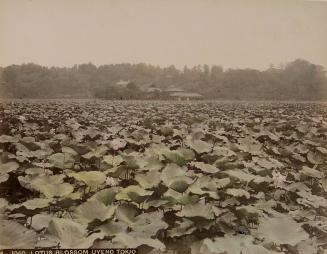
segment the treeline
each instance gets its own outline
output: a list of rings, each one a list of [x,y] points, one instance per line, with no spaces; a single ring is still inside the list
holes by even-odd
[[[69,68],[65,67],[44,67],[32,63],[8,66],[0,69],[0,92],[2,97],[19,98],[93,98],[116,99],[142,99],[151,98],[146,91],[146,87],[156,87],[163,90],[171,86],[181,88],[188,92],[199,93],[207,99],[240,100],[325,100],[327,96],[327,80],[323,66],[312,64],[305,60],[299,59],[278,68],[271,67],[263,71],[252,69],[230,69],[224,70],[219,66],[198,65],[192,68],[185,67],[182,71],[172,66],[165,68],[143,64],[120,64],[104,65],[97,67],[91,63],[78,65]],[[126,86],[118,86],[120,80],[131,82]],[[156,98],[166,98],[157,92]]]

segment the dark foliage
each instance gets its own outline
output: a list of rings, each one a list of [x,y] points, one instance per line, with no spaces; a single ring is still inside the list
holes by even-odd
[[[305,60],[298,59],[280,68],[271,67],[263,71],[251,69],[228,69],[224,71],[221,66],[212,66],[204,65],[191,68],[186,67],[181,71],[172,66],[165,68],[161,68],[157,66],[142,64],[124,64],[104,65],[97,67],[91,63],[78,65],[68,68],[53,67],[49,68],[40,66],[32,63],[20,65],[13,65],[0,69],[1,78],[0,93],[3,97],[26,98],[92,98],[115,99],[168,99],[167,94],[159,91],[154,91],[150,94],[145,91],[147,87],[164,89],[170,86],[181,88],[188,92],[196,92],[202,94],[207,99],[244,100],[323,100],[327,98],[327,79],[322,66],[312,64]],[[121,80],[131,82],[124,86],[116,85]]]

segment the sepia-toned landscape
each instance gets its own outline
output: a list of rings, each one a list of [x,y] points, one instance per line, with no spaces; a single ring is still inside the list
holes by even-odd
[[[30,254],[19,250],[27,249],[40,250],[36,254],[53,254],[51,250],[73,249],[62,254],[87,254],[86,250],[118,250],[114,253],[134,254],[131,249],[143,254],[327,254],[327,35],[327,3],[322,1],[229,1],[193,0],[189,1],[73,0],[64,1],[36,0],[0,0],[0,62],[0,250],[15,249],[15,254]]]
[[[310,103],[164,102],[125,101],[104,102],[84,101],[18,101],[2,105],[1,116],[2,120],[0,142],[2,151],[1,178],[1,248],[35,248],[139,248],[140,253],[160,253],[166,250],[174,250],[178,253],[262,253],[319,253],[326,247],[326,162],[327,104]]]

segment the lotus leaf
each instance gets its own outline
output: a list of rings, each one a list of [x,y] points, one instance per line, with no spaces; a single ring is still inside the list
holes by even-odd
[[[213,145],[204,141],[200,140],[187,140],[186,143],[186,145],[193,149],[196,153],[200,154],[207,153],[211,152]]]
[[[138,203],[141,202],[143,202],[146,198],[147,197],[153,194],[153,191],[148,191],[144,189],[138,185],[131,185],[119,191],[116,196],[116,200],[128,200],[126,201],[132,200]],[[138,199],[140,198],[141,200]]]
[[[106,175],[103,173],[99,171],[84,171],[80,172],[76,172],[78,173],[72,172],[73,173],[68,173],[67,176],[75,178],[76,180],[84,182],[91,190],[95,190],[96,189],[102,184],[106,181]]]
[[[67,153],[55,153],[48,157],[48,160],[53,166],[61,169],[70,168],[72,167],[72,165],[74,162],[75,161],[72,155],[73,154]]]
[[[304,166],[301,171],[302,174],[313,178],[322,178],[322,173],[319,171],[313,168],[310,168],[306,166]]]
[[[161,180],[160,178],[161,174],[157,171],[151,171],[145,174],[140,174],[136,175],[135,179],[139,184],[139,185],[145,189],[150,189],[158,186]]]
[[[67,183],[63,183],[63,180],[65,176],[61,175],[45,176],[47,175],[43,176],[39,176],[35,178],[30,181],[30,186],[34,189],[40,192],[45,195],[46,198],[58,197],[62,197],[67,195],[73,192],[74,188],[71,184]]]
[[[42,208],[48,207],[53,201],[52,199],[48,199],[37,198],[29,200],[28,200],[22,203],[21,206],[23,206],[28,209],[31,210]]]
[[[196,229],[196,228],[193,221],[189,220],[190,219],[183,218],[183,221],[180,223],[177,224],[179,225],[175,227],[168,231],[168,235],[171,237],[178,237],[188,235],[193,233]]]
[[[107,206],[101,202],[96,200],[91,200],[86,202],[85,202],[76,208],[75,213],[74,213],[78,222],[82,224],[87,224],[92,222],[95,220],[104,221],[108,219],[112,218],[115,212],[116,208],[115,206]]]
[[[32,230],[30,230],[18,223],[13,221],[4,220],[0,220],[0,249],[5,249],[20,248],[24,249],[31,248],[35,248],[38,237],[36,233]]]
[[[238,254],[242,253],[243,254],[276,254],[279,252],[272,251],[267,249],[260,245],[254,244],[254,239],[250,236],[229,236],[222,238],[216,238],[213,240],[207,238],[202,241],[199,247],[199,254],[212,253],[219,253]]]
[[[115,167],[115,166],[119,166],[123,161],[124,163],[124,159],[119,155],[115,156],[111,155],[107,155],[103,157],[103,161],[109,165],[111,165]]]
[[[307,157],[308,161],[313,164],[315,165],[316,164],[323,164],[326,160],[325,156],[320,152],[316,151],[318,152],[309,151],[311,152],[308,152]]]
[[[169,181],[168,187],[176,191],[181,193],[185,192],[188,187],[193,181],[191,178],[184,176],[176,176],[176,177]]]
[[[95,240],[102,237],[101,233],[89,235],[86,229],[86,227],[80,224],[69,219],[57,218],[53,218],[50,222],[48,226],[48,233],[52,235],[57,238],[57,242],[60,244],[60,248],[65,248],[63,249],[72,248],[90,248]]]
[[[289,216],[285,215],[280,215],[279,217],[275,217],[262,219],[261,223],[259,225],[258,230],[258,234],[263,237],[266,242],[270,242],[274,243],[278,245],[283,244],[288,244],[294,246],[302,241],[307,240],[309,236],[300,225]]]
[[[176,177],[180,176],[184,176],[186,173],[186,169],[182,168],[175,164],[167,164],[167,165],[163,170],[161,174],[161,180],[167,185],[169,185],[171,181],[172,180]]]
[[[118,188],[114,187],[106,189],[99,191],[90,198],[90,200],[96,200],[101,202],[107,206],[108,205],[113,203],[115,199],[115,197],[118,191]]]
[[[6,135],[1,135],[0,138],[0,143],[15,143],[19,141],[18,138],[12,136]]]
[[[11,172],[17,170],[19,168],[19,164],[17,162],[11,161],[12,162],[3,163],[5,164],[0,164],[0,174],[3,174]]]
[[[250,194],[246,191],[242,189],[241,189],[230,188],[226,190],[226,193],[232,196],[237,197],[244,197],[248,199],[250,198]]]
[[[52,216],[48,214],[37,214],[32,217],[32,222],[31,227],[36,230],[39,231],[43,229],[48,227],[50,221],[52,220],[53,216]]]
[[[214,219],[214,215],[212,210],[212,206],[209,204],[204,204],[206,205],[199,203],[195,204],[189,205],[184,206],[182,210],[176,214],[180,217],[185,217],[189,218],[198,217],[208,220]]]
[[[96,230],[100,230],[100,231],[105,237],[110,236],[114,236],[118,234],[126,231],[128,227],[125,223],[119,221],[117,222],[113,221],[109,221],[96,228]]]
[[[136,248],[142,245],[146,245],[152,247],[156,249],[163,250],[161,251],[165,250],[165,246],[163,243],[156,239],[141,237],[143,236],[136,236],[132,234],[123,233],[119,233],[112,239],[113,243],[118,243],[122,246],[120,247],[131,248]]]
[[[220,170],[214,166],[212,166],[212,165],[201,162],[192,162],[190,165],[195,167],[201,170],[205,173],[208,173],[213,174],[219,172]]]

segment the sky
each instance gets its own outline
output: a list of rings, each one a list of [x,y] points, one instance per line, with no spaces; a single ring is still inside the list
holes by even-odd
[[[96,65],[123,63],[144,63],[163,66],[174,65],[178,68],[202,64],[220,65],[226,68],[245,68],[266,69],[271,64],[278,65],[301,58],[323,66],[327,69],[327,1],[277,0],[0,0],[0,66],[33,62],[44,66],[68,66],[90,62]]]

